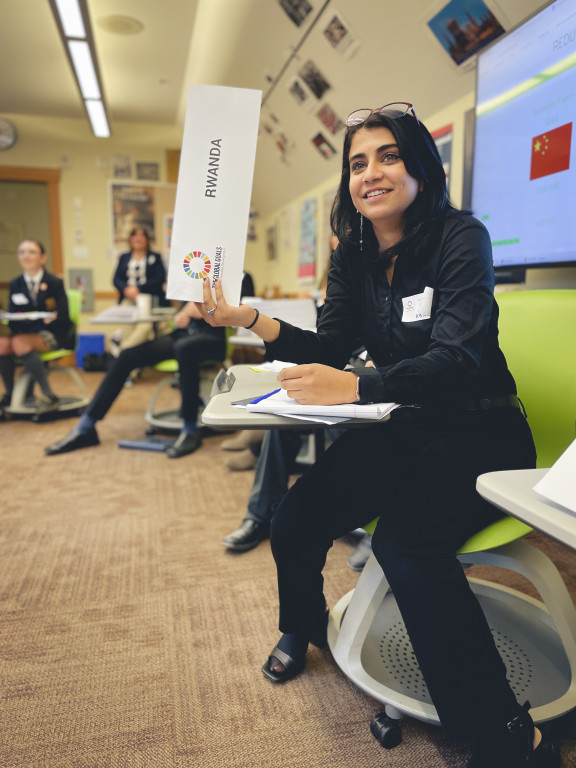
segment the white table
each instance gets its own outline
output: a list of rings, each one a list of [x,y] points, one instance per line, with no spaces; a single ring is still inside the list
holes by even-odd
[[[477,479],[477,489],[480,495],[507,513],[521,520],[536,529],[575,549],[576,549],[576,514],[565,508],[547,499],[533,490],[533,486],[547,473],[548,469],[530,469],[486,473]]]
[[[163,307],[153,308],[149,314],[143,315],[136,306],[129,306],[117,304],[107,308],[94,317],[89,320],[90,324],[135,324],[143,322],[146,323],[158,323],[174,315],[177,310],[172,307]]]

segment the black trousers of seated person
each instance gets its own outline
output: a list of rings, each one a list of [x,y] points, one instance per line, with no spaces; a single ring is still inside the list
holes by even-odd
[[[207,332],[192,332],[178,329],[169,334],[148,342],[123,350],[111,366],[86,411],[95,421],[103,418],[123,388],[127,378],[134,369],[151,366],[167,359],[177,358],[179,369],[181,397],[180,415],[185,421],[196,423],[200,401],[199,391],[200,385],[200,363],[210,359],[223,360],[225,356],[225,337]]]
[[[479,413],[453,412],[438,414],[410,408],[395,410],[389,422],[363,428],[350,429],[298,480],[279,505],[271,523],[271,545],[277,567],[280,608],[279,628],[282,633],[307,632],[324,610],[322,569],[333,540],[380,516],[372,541],[372,549],[387,578],[399,606],[421,670],[444,729],[451,738],[476,740],[486,728],[510,721],[520,710],[506,678],[506,671],[481,608],[469,585],[455,553],[468,537],[503,515],[479,496],[475,489],[477,476],[486,471],[535,467],[535,450],[528,424],[519,409],[497,408]]]

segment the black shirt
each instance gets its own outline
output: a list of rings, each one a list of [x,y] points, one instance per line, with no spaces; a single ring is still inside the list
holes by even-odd
[[[433,229],[420,253],[400,253],[395,264],[392,286],[388,282],[383,261],[366,261],[358,250],[338,247],[332,256],[326,300],[316,335],[281,322],[280,335],[274,343],[267,345],[267,353],[276,358],[299,363],[316,362],[340,368],[344,366],[359,338],[377,367],[359,371],[361,402],[377,401],[431,405],[459,402],[471,397],[485,397],[516,393],[516,387],[498,343],[498,308],[493,294],[494,278],[490,240],[486,228],[470,215],[455,211]],[[421,311],[417,317],[415,307]]]

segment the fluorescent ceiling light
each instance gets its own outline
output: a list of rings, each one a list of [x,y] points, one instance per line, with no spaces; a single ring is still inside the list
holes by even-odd
[[[82,95],[84,99],[100,99],[101,97],[99,86],[88,43],[84,41],[69,40],[68,44],[73,63]]]
[[[110,136],[110,132],[103,104],[100,100],[87,99],[85,102],[92,128],[95,136],[105,138]]]
[[[86,33],[80,9],[78,4],[78,0],[55,0],[57,6],[64,32],[67,37],[78,38],[86,38]]]
[[[109,137],[110,133],[104,100],[100,85],[97,58],[91,28],[87,0],[48,0],[57,22],[58,29],[68,53],[69,60],[72,66],[75,78],[84,101],[94,134],[98,137]]]

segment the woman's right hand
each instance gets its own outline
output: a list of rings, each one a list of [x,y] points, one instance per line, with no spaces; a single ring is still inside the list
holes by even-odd
[[[136,286],[126,286],[123,292],[125,298],[135,301],[137,296],[140,292]]]
[[[210,280],[206,277],[203,282],[203,302],[195,302],[196,307],[200,312],[203,319],[210,325],[215,327],[222,326],[233,326],[231,327],[247,326],[252,322],[255,316],[255,310],[247,305],[240,304],[237,308],[229,304],[224,297],[220,279],[216,280],[213,297],[210,285]],[[208,310],[213,310],[215,306],[216,308],[212,314],[208,314]]]

